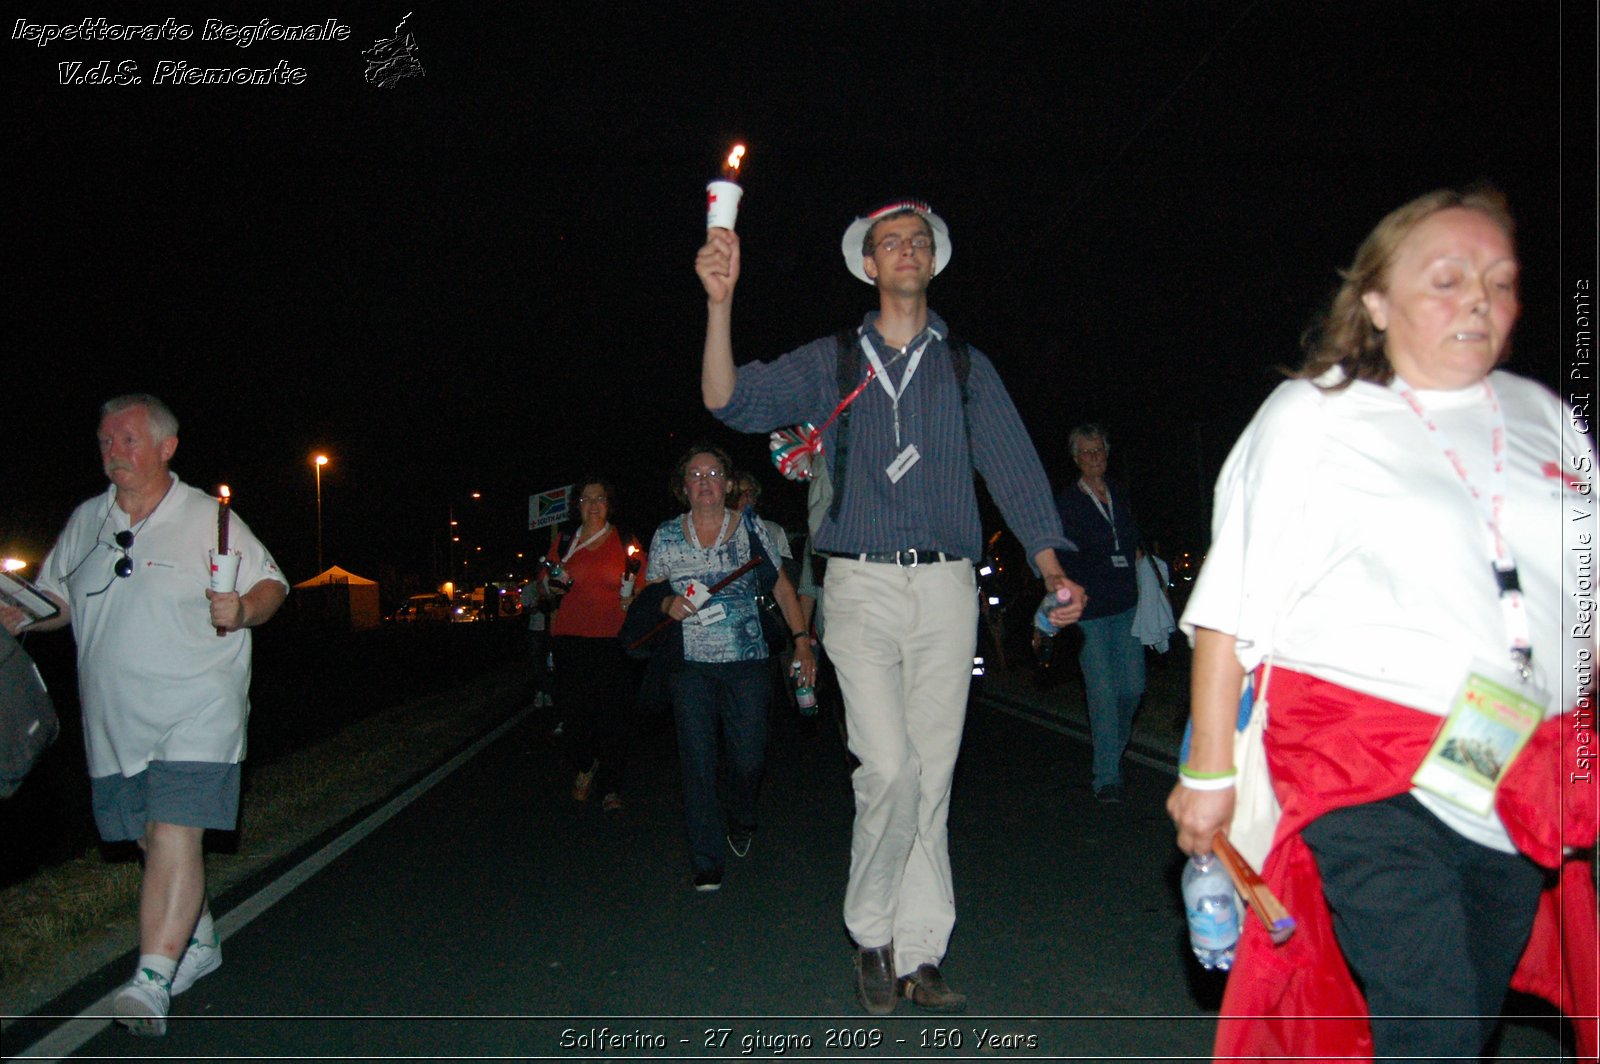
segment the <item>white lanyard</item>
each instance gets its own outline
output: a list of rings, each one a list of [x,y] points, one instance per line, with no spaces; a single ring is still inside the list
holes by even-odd
[[[581,540],[575,539],[561,559],[564,565],[580,549],[604,537],[612,529],[608,521],[599,531],[585,539]]]
[[[1096,493],[1080,478],[1078,485],[1081,491],[1088,496],[1111,527],[1114,545],[1113,554],[1120,554],[1120,540],[1114,520],[1114,502],[1108,485],[1106,490],[1107,496],[1107,502],[1103,504]]]
[[[933,338],[931,334],[911,353],[898,389],[890,382],[885,367],[867,336],[864,332],[859,339],[877,379],[891,400],[893,411],[893,420],[896,448],[901,447],[900,420],[898,406],[900,396],[904,395],[926,349]]]
[[[1499,590],[1499,597],[1513,661],[1524,680],[1529,679],[1532,654],[1530,630],[1514,557],[1501,531],[1507,504],[1506,428],[1504,414],[1492,385],[1486,378],[1482,383],[1492,417],[1490,442],[1491,472],[1487,494],[1472,480],[1458,452],[1425,409],[1418,395],[1397,377],[1392,385],[1425,427],[1427,437],[1456,473],[1460,483],[1479,511],[1487,531],[1491,567]]]
[[[710,547],[701,546],[697,532],[694,528],[692,514],[684,514],[686,535],[698,549],[709,552],[716,548],[723,540],[726,535],[733,512],[725,507],[722,524],[716,538]]]

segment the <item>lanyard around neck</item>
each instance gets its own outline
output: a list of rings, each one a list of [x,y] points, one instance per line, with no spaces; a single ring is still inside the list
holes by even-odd
[[[608,521],[600,530],[585,539],[579,540],[575,536],[573,541],[561,559],[563,563],[568,562],[577,551],[602,538],[610,531],[611,527]]]
[[[898,388],[889,379],[882,361],[866,333],[861,334],[860,342],[875,376],[891,400],[892,406],[896,449],[901,446],[900,422],[898,406],[899,398],[904,395],[926,349],[934,337],[931,332],[916,349],[910,353],[906,368]]]
[[[719,531],[711,546],[703,546],[700,542],[698,533],[695,527],[692,513],[685,513],[684,519],[687,536],[696,548],[709,552],[721,544],[726,536],[733,512],[725,507],[723,520]]]
[[[1120,540],[1114,518],[1114,499],[1107,484],[1106,491],[1107,501],[1103,504],[1099,497],[1087,484],[1084,479],[1080,478],[1078,485],[1081,491],[1088,496],[1097,509],[1109,524],[1113,535],[1113,553],[1120,553]]]
[[[1491,461],[1490,478],[1485,488],[1473,480],[1456,448],[1426,409],[1416,392],[1397,377],[1391,384],[1423,425],[1426,436],[1457,476],[1457,480],[1469,497],[1484,523],[1488,558],[1497,587],[1512,660],[1524,681],[1529,677],[1532,656],[1531,635],[1516,562],[1502,531],[1508,502],[1507,439],[1504,413],[1492,386],[1486,378],[1482,385],[1491,412],[1490,455]]]

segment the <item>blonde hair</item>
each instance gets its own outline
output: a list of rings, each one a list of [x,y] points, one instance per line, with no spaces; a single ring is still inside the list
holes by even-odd
[[[1342,282],[1327,310],[1316,319],[1301,340],[1307,357],[1293,377],[1315,380],[1336,365],[1343,370],[1343,378],[1327,390],[1340,390],[1357,379],[1387,385],[1395,374],[1384,349],[1385,333],[1373,326],[1362,299],[1366,293],[1387,291],[1390,270],[1399,247],[1424,220],[1445,209],[1460,208],[1479,212],[1494,222],[1514,245],[1515,224],[1505,197],[1491,185],[1476,185],[1465,190],[1439,189],[1418,197],[1386,215],[1362,242],[1349,269],[1340,271]],[[1509,354],[1509,343],[1501,354],[1502,359]]]

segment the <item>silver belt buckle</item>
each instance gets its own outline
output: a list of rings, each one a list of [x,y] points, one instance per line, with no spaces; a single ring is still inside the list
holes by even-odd
[[[896,552],[896,563],[902,567],[908,567],[915,568],[919,563],[918,548],[910,548],[902,550]],[[909,566],[902,560],[904,555],[909,555],[911,559]]]

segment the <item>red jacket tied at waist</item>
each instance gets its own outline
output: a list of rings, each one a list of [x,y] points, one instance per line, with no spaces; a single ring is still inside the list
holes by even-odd
[[[1373,1048],[1365,1004],[1339,949],[1314,860],[1299,832],[1317,817],[1338,808],[1379,801],[1406,792],[1442,721],[1439,717],[1359,693],[1289,669],[1273,669],[1265,746],[1282,814],[1262,875],[1297,921],[1297,932],[1285,945],[1275,948],[1259,920],[1247,919],[1222,1004],[1215,1046],[1216,1059],[1372,1059]],[[1589,854],[1596,840],[1597,790],[1592,767],[1593,715],[1591,709],[1576,728],[1573,713],[1544,721],[1508,770],[1497,793],[1496,808],[1514,845],[1531,860],[1561,873],[1542,896],[1530,940],[1511,983],[1514,988],[1558,1004],[1572,1022],[1583,1059],[1595,1059],[1600,1009],[1600,921]],[[1564,860],[1563,847],[1572,848],[1578,856]]]

